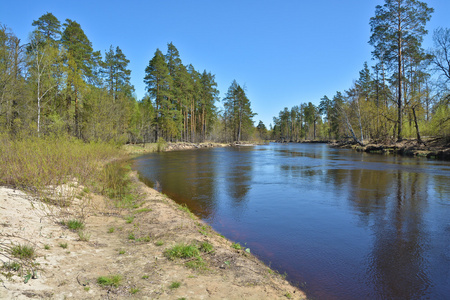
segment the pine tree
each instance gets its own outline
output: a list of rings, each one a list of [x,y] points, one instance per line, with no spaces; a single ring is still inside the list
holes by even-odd
[[[424,36],[427,32],[425,29],[426,22],[430,20],[433,9],[428,7],[426,3],[416,0],[385,0],[385,5],[376,7],[375,17],[371,17],[370,24],[372,34],[369,43],[374,46],[373,56],[377,59],[384,62],[394,70],[394,74],[397,84],[397,139],[402,141],[403,135],[402,127],[403,123],[402,117],[403,115],[404,103],[403,95],[404,89],[404,65],[405,61],[411,53],[417,52],[420,47]]]

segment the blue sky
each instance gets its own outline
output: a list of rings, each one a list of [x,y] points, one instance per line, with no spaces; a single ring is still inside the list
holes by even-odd
[[[0,23],[9,27],[25,43],[32,28],[31,23],[47,12],[52,12],[62,23],[68,18],[77,21],[93,44],[94,50],[106,51],[110,45],[119,46],[130,61],[132,81],[139,100],[145,95],[144,71],[157,48],[166,53],[168,42],[173,42],[179,51],[184,64],[192,63],[198,71],[208,70],[215,75],[222,98],[233,80],[247,87],[247,94],[256,113],[255,123],[261,120],[268,126],[283,108],[310,101],[317,105],[324,95],[331,97],[338,91],[345,91],[357,79],[365,61],[371,63],[371,47],[368,43],[370,35],[369,19],[374,15],[376,5],[383,4],[384,0],[294,0],[224,1],[202,0],[119,1],[115,0],[87,1],[52,1],[48,0],[32,1],[3,1],[0,5]],[[427,27],[430,33],[425,42],[424,48],[432,47],[431,34],[436,27],[450,27],[450,0],[427,0],[428,5],[436,10]]]

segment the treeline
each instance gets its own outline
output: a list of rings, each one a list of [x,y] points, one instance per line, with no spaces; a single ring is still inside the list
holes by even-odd
[[[51,13],[47,13],[31,23],[34,28],[28,43],[22,43],[9,28],[0,24],[0,131],[16,136],[70,135],[86,141],[112,141],[120,143],[154,142],[161,138],[167,141],[184,141],[197,142],[206,140],[229,141],[252,137],[254,130],[250,103],[243,88],[234,81],[231,85],[225,101],[225,110],[220,112],[216,105],[219,93],[214,75],[207,71],[199,72],[191,65],[183,65],[178,50],[171,42],[165,55],[158,48],[145,69],[144,81],[147,87],[147,95],[141,100],[136,99],[133,86],[130,82],[131,71],[128,67],[129,61],[119,46],[112,46],[104,54],[92,48],[92,44],[78,23],[68,18],[63,24]]]
[[[272,139],[296,141],[303,139],[338,139],[349,138],[362,145],[369,140],[401,140],[406,137],[413,137],[422,143],[422,136],[450,136],[450,64],[450,29],[440,28],[433,33],[434,48],[426,52],[421,46],[423,38],[427,33],[425,26],[430,19],[434,9],[428,7],[426,3],[414,0],[386,0],[384,5],[376,7],[375,16],[370,19],[371,35],[369,42],[374,48],[372,54],[375,64],[371,68],[365,63],[358,78],[348,90],[338,92],[331,98],[324,96],[317,107],[310,102],[282,110],[274,120]]]

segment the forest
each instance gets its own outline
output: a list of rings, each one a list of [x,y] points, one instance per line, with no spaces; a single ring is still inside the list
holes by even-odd
[[[317,106],[310,102],[282,110],[274,120],[274,125],[270,138],[281,141],[348,139],[362,145],[370,141],[384,142],[389,141],[400,141],[405,138],[413,138],[422,144],[424,136],[450,136],[450,28],[439,28],[433,32],[434,47],[427,51],[422,48],[422,43],[427,31],[425,27],[433,12],[424,2],[412,1],[386,0],[384,5],[376,7],[375,16],[370,19],[371,36],[368,43],[373,46],[372,57],[375,64],[371,67],[365,62],[359,76],[348,89],[329,97],[325,95]]]
[[[450,136],[450,28],[440,28],[432,32],[434,47],[426,50],[421,46],[427,33],[426,24],[431,18],[433,11],[425,2],[386,0],[384,5],[376,7],[374,16],[370,20],[371,35],[367,40],[372,47],[373,66],[365,62],[358,77],[348,89],[329,97],[324,95],[318,105],[305,101],[291,108],[285,107],[268,127],[261,120],[256,126],[250,100],[246,94],[246,88],[235,81],[231,83],[224,98],[220,100],[214,73],[199,71],[191,64],[183,64],[178,50],[172,42],[168,43],[166,53],[157,48],[145,69],[144,82],[148,91],[142,100],[136,98],[130,79],[129,60],[119,46],[112,46],[104,53],[95,50],[79,23],[67,18],[63,24],[51,13],[47,13],[32,22],[33,30],[27,43],[22,43],[6,25],[0,25],[0,130],[11,137],[65,135],[86,141],[112,141],[118,144],[156,142],[157,140],[195,142],[209,141],[226,142],[253,140],[297,141],[306,140],[349,140],[362,145],[370,141],[400,141],[405,138],[415,138],[420,144],[426,136]]]
[[[34,29],[27,44],[22,43],[6,25],[0,25],[0,131],[8,133],[12,137],[60,135],[67,135],[86,141],[114,142],[120,144],[154,142],[158,140],[196,142],[208,140],[229,142],[252,139],[255,130],[252,119],[254,115],[244,89],[236,81],[232,82],[223,103],[224,109],[220,112],[216,104],[219,100],[215,76],[206,70],[202,72],[196,70],[193,65],[183,65],[176,46],[168,42],[166,55],[157,49],[145,69],[146,96],[137,100],[130,82],[131,71],[128,67],[129,61],[119,46],[112,46],[104,54],[92,48],[92,44],[79,23],[68,18],[63,24],[51,13],[46,13],[32,23]]]

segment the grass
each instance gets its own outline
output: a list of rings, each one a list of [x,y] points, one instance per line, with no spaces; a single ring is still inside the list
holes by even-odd
[[[109,286],[118,287],[121,283],[122,280],[122,276],[117,274],[117,275],[102,276],[98,277],[97,282],[99,285],[104,286]]]
[[[181,283],[176,281],[175,281],[171,283],[169,287],[171,289],[175,289],[180,287],[181,285]]]
[[[14,271],[19,271],[21,269],[21,265],[20,263],[13,261],[9,261],[11,262],[4,262],[3,264],[3,268],[7,270]]]
[[[168,259],[173,260],[178,258],[183,259],[191,259],[185,263],[185,266],[189,268],[198,270],[201,269],[206,269],[207,264],[200,255],[201,252],[208,253],[213,252],[213,246],[207,242],[203,242],[200,246],[193,244],[187,245],[189,244],[178,244],[172,247],[165,250],[164,254]]]
[[[210,243],[206,242],[204,242],[200,244],[199,250],[206,253],[209,253],[213,251],[213,247]]]
[[[105,143],[85,143],[80,140],[66,136],[52,136],[39,138],[35,137],[12,139],[5,134],[0,134],[0,166],[0,185],[21,187],[44,201],[52,200],[52,204],[67,206],[75,196],[75,194],[61,193],[59,189],[49,188],[69,183],[72,178],[76,178],[77,185],[81,184],[86,187],[98,178],[100,174],[99,164],[119,155],[120,151],[114,145]]]
[[[230,246],[235,249],[240,250],[242,249],[242,246],[238,243],[234,243]]]
[[[195,216],[190,210],[187,206],[186,204],[181,204],[183,205],[179,205],[178,208],[183,211],[187,213],[191,219],[195,220]]]
[[[131,240],[135,240],[136,239],[134,233],[130,233],[128,236],[128,239]]]
[[[130,215],[131,216],[127,216],[125,217],[126,223],[128,223],[129,224],[133,222],[135,217]]]
[[[149,275],[144,275],[140,278],[144,279],[148,279],[149,277]]]
[[[83,221],[78,219],[73,219],[68,221],[67,220],[67,224],[66,222],[68,228],[73,231],[76,231],[84,229],[85,226]]]
[[[122,255],[126,253],[126,251],[122,249],[123,250],[119,250],[119,255]]]
[[[91,234],[90,236],[90,234],[82,230],[80,230],[79,229],[78,234],[80,241],[89,241],[90,239]]]
[[[33,246],[25,244],[26,245],[16,245],[11,248],[11,255],[14,257],[21,259],[33,259],[35,256],[35,250]]]
[[[68,248],[68,244],[66,243],[59,243],[59,246],[64,249],[67,249]]]
[[[189,258],[196,257],[200,255],[200,251],[196,245],[178,244],[173,247],[165,250],[164,254],[168,259],[173,260],[177,258]]]
[[[44,247],[45,250],[50,250],[50,245],[49,244],[45,244]]]
[[[130,293],[134,295],[135,294],[139,292],[141,290],[138,288],[131,288],[130,291]]]
[[[155,242],[156,247],[157,246],[160,246],[164,245],[164,242],[162,241],[159,241]]]
[[[153,210],[149,208],[140,208],[142,209],[135,210],[136,215],[137,214],[146,212],[150,212]]]
[[[185,264],[186,267],[197,270],[202,270],[206,269],[206,265],[207,266],[203,259],[200,257],[196,257],[195,259],[187,262]]]
[[[116,230],[115,229],[114,227],[110,227],[108,230],[108,233],[112,233]]]

